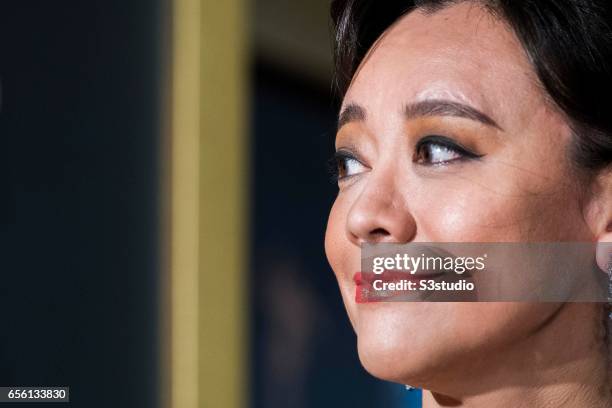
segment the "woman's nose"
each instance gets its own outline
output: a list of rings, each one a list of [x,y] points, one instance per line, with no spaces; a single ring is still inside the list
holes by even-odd
[[[350,240],[357,245],[364,243],[379,243],[383,242],[394,243],[404,243],[412,241],[416,233],[416,224],[414,219],[399,191],[390,182],[374,183],[375,180],[369,180],[369,184],[361,192],[349,211],[347,219],[347,233]]]

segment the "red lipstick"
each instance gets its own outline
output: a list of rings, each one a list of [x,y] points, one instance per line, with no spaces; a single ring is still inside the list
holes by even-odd
[[[366,303],[396,300],[400,297],[406,298],[412,292],[409,290],[382,290],[378,289],[383,283],[394,284],[402,283],[415,289],[413,294],[418,296],[418,285],[421,280],[435,279],[440,277],[445,274],[441,272],[427,272],[412,274],[406,271],[400,271],[388,270],[379,275],[372,272],[358,272],[354,274],[353,279],[355,286],[355,301],[358,303]]]

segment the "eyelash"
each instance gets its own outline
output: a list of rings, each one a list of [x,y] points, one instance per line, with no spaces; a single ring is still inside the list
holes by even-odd
[[[417,143],[415,147],[415,152],[413,158],[413,162],[425,165],[436,166],[445,165],[457,161],[478,159],[484,156],[472,151],[453,140],[447,137],[438,135],[432,135],[421,138]],[[458,154],[461,156],[457,158],[436,163],[419,163],[418,157],[424,148],[431,146],[438,146]]]
[[[342,180],[352,177],[352,175],[346,176],[342,176],[340,168],[344,165],[345,167],[349,160],[354,160],[360,163],[362,162],[351,152],[344,150],[337,150],[334,154],[328,161],[328,167],[330,175],[330,181],[335,184]]]
[[[415,152],[413,158],[413,162],[425,166],[440,166],[447,165],[453,162],[478,159],[484,156],[476,153],[470,150],[451,139],[447,137],[438,135],[430,135],[424,137],[418,141],[415,147]],[[346,167],[349,161],[353,160],[366,167],[352,152],[345,150],[338,150],[328,161],[329,170],[331,175],[331,182],[336,183],[353,177],[355,175],[342,175],[341,166]],[[423,149],[432,146],[437,146],[460,155],[460,157],[446,161],[442,161],[435,163],[427,163],[419,162],[419,155],[423,154]]]

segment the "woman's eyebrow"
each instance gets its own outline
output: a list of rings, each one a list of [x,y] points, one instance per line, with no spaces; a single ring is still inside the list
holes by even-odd
[[[484,113],[468,105],[453,101],[438,99],[432,99],[411,103],[405,106],[404,113],[407,119],[414,119],[419,117],[440,116],[448,116],[459,117],[477,121],[485,125],[497,128],[503,130],[493,119]],[[351,122],[366,120],[366,109],[357,104],[351,103],[344,107],[339,115],[337,127],[338,131],[343,126]]]
[[[404,113],[407,119],[412,119],[425,116],[451,116],[464,118],[480,122],[488,126],[494,127],[500,130],[503,130],[493,119],[484,113],[468,105],[453,101],[434,99],[407,104],[404,109]]]
[[[366,110],[359,105],[355,104],[349,104],[344,107],[339,115],[338,119],[337,128],[338,130],[343,126],[350,122],[359,121],[364,121],[366,117]]]

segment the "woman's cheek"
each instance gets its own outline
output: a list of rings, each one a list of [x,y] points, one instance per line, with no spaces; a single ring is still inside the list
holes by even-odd
[[[504,225],[513,225],[510,221],[516,211],[513,207],[512,203],[497,196],[477,191],[460,192],[453,189],[441,189],[434,199],[412,205],[418,228],[418,240],[424,242],[484,242],[506,238],[513,234],[512,228],[504,229],[499,226]]]
[[[561,216],[567,217],[569,197],[568,192],[549,180],[547,184],[542,183],[537,177],[527,177],[525,171],[510,171],[506,166],[502,166],[505,171],[501,172],[499,166],[490,166],[488,170],[483,166],[466,169],[458,175],[425,180],[413,193],[406,192],[407,196],[412,197],[411,207],[418,226],[418,240],[425,242],[489,242],[520,241],[559,235],[550,225],[564,225],[558,221]],[[550,203],[558,203],[558,208],[553,208]]]
[[[326,231],[325,242],[325,250],[328,261],[334,272],[341,286],[346,283],[348,274],[352,271],[357,271],[360,266],[360,249],[349,240],[346,229],[346,222],[351,203],[349,197],[339,194],[334,203],[330,212]]]
[[[338,282],[339,288],[341,292],[343,302],[352,326],[356,331],[357,327],[357,316],[356,306],[354,300],[354,289],[352,285],[352,273],[356,272],[360,266],[360,250],[348,240],[346,232],[346,220],[349,204],[345,197],[339,195],[333,204],[328,221],[325,238],[325,250],[328,261]]]
[[[338,275],[339,261],[341,258],[342,247],[341,222],[342,217],[341,212],[342,207],[341,199],[337,198],[331,208],[326,229],[325,238],[325,251],[327,259],[335,274]]]

